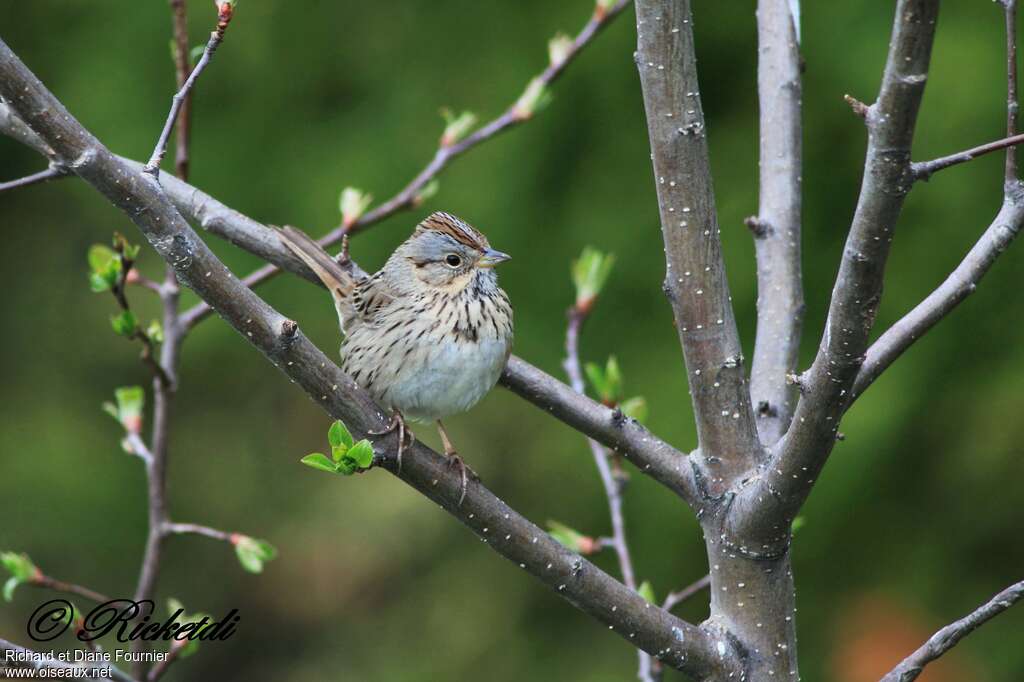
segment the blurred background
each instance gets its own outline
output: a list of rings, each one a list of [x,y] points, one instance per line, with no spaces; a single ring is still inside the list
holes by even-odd
[[[218,318],[199,326],[185,345],[169,469],[172,517],[269,539],[281,552],[260,576],[242,573],[230,547],[197,537],[170,540],[158,595],[179,597],[190,610],[242,613],[239,635],[175,665],[167,679],[469,680],[607,680],[632,680],[637,659],[631,647],[491,551],[439,509],[382,471],[342,481],[299,465],[301,455],[324,448],[327,417]],[[1020,480],[1024,438],[1022,254],[1018,245],[1001,259],[971,298],[884,375],[844,419],[845,433],[807,506],[794,548],[802,677],[852,682],[875,679],[937,629],[1022,577]],[[501,113],[547,63],[546,43],[558,30],[575,34],[593,11],[590,1],[490,3],[424,1],[307,3],[242,0],[225,42],[195,93],[191,182],[262,223],[298,225],[316,236],[338,224],[338,193],[346,184],[389,198],[429,161],[443,126],[439,108],[471,109],[486,120]],[[696,444],[680,351],[660,285],[664,267],[629,9],[597,39],[554,87],[552,103],[532,121],[460,157],[441,178],[440,192],[419,210],[394,217],[353,241],[352,252],[364,267],[375,270],[425,213],[444,208],[473,222],[514,259],[500,274],[516,308],[516,353],[559,378],[566,308],[573,299],[568,264],[588,244],[618,255],[614,275],[583,335],[584,361],[619,357],[629,393],[647,396],[651,430],[685,450]],[[2,451],[0,548],[27,552],[48,573],[121,597],[133,592],[146,529],[144,475],[140,462],[119,450],[120,427],[99,410],[116,386],[149,383],[135,345],[111,333],[112,298],[89,293],[85,252],[118,229],[141,242],[132,225],[84,183],[68,179],[0,196],[4,236],[0,280],[7,293],[0,439]],[[143,160],[152,149],[173,92],[169,12],[163,2],[49,0],[0,4],[0,35],[81,121],[114,151]],[[807,309],[802,362],[812,359],[859,185],[865,128],[842,100],[845,92],[871,102],[885,61],[893,2],[807,3],[803,20],[805,134],[804,261]],[[720,220],[733,297],[748,357],[752,354],[755,284],[752,240],[741,220],[757,207],[757,121],[754,4],[696,1],[697,41]],[[471,414],[448,422],[454,440],[490,488],[537,523],[554,518],[593,536],[608,533],[606,502],[582,437],[501,388]],[[915,148],[917,160],[943,155],[1003,136],[1005,92],[1002,12],[996,4],[951,2],[943,10]],[[900,222],[877,326],[882,331],[942,281],[994,216],[1001,202],[1002,156],[994,155],[943,172],[913,190]],[[707,572],[697,524],[673,495],[634,472],[625,500],[636,569],[661,598]],[[1012,680],[1024,669],[1024,609],[999,617],[927,673],[925,680]],[[334,313],[325,292],[287,275],[259,290],[326,350],[339,344]],[[0,611],[0,635],[27,645],[23,625],[43,594],[24,587]],[[0,141],[0,179],[9,180],[44,168],[38,156],[3,137]],[[216,18],[212,2],[188,2],[192,43],[203,43]],[[214,238],[212,246],[239,276],[260,265],[256,259]],[[158,311],[148,292],[131,291],[144,322]],[[679,610],[689,620],[707,616],[702,595]],[[139,268],[155,278],[163,269],[147,246]],[[595,560],[616,573],[611,555]],[[433,428],[418,434],[437,446]]]

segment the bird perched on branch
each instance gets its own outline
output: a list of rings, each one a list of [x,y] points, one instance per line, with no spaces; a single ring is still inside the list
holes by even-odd
[[[491,248],[486,237],[464,221],[448,213],[434,212],[419,224],[411,236],[393,252],[381,270],[371,276],[356,274],[343,267],[306,234],[290,226],[278,232],[284,244],[313,270],[333,296],[344,338],[341,347],[342,369],[393,413],[390,425],[376,436],[398,430],[398,468],[407,433],[404,420],[435,421],[447,454],[463,475],[460,505],[467,487],[467,468],[453,446],[440,419],[469,410],[496,384],[511,352],[513,336],[512,309],[507,295],[498,285],[494,267],[511,257]]]

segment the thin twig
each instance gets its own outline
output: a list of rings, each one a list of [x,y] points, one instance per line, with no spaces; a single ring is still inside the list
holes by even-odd
[[[185,0],[169,0],[172,14],[173,28],[174,56],[176,79],[179,90],[185,89],[192,70]],[[175,165],[177,177],[183,181],[188,181],[190,146],[192,92],[190,88],[185,92],[177,119],[176,130],[176,146]]]
[[[989,153],[1005,149],[1007,150],[1007,160],[1014,152],[1016,146],[1024,143],[1024,134],[1017,134],[950,155],[925,162],[915,162],[910,166],[915,179],[926,180],[934,173],[949,167],[964,163]]]
[[[232,534],[209,527],[196,524],[186,523],[167,523],[164,527],[164,533],[177,535],[184,534],[192,534],[204,536],[212,539],[227,542],[232,542]]]
[[[79,596],[101,604],[112,601],[110,597],[89,588],[79,585],[58,580],[44,574],[37,574],[28,584],[34,586],[68,594]]]
[[[711,575],[706,575],[688,586],[678,591],[670,593],[666,598],[663,604],[662,608],[669,611],[710,586],[711,582]]]
[[[599,443],[590,437],[586,438],[592,454],[607,498],[612,529],[612,535],[609,539],[616,554],[623,582],[629,589],[637,590],[637,585],[627,540],[622,504],[622,482],[617,478],[612,470],[609,452]],[[585,386],[580,364],[578,348],[579,334],[582,326],[588,316],[590,309],[575,305],[569,309],[565,343],[566,355],[563,366],[574,390],[581,394],[585,394]],[[649,654],[638,650],[639,662],[638,678],[643,682],[650,682],[652,678],[652,660]]]
[[[166,657],[155,665],[150,671],[145,679],[149,682],[155,682],[163,676],[174,662],[176,662],[187,644],[187,640],[172,640]]]
[[[1015,136],[1018,130],[1019,103],[1018,94],[1017,37],[1017,0],[1001,0],[1004,10],[1007,56],[1007,122],[1006,133],[1007,137]],[[1018,180],[1018,171],[1017,150],[1015,146],[1007,148],[1005,167],[1005,180],[1007,184]]]
[[[0,183],[0,192],[22,188],[60,178],[66,177],[70,174],[63,167],[51,166],[42,171],[11,181]]]
[[[526,121],[530,117],[524,117],[513,102],[501,115],[487,123],[460,141],[450,145],[441,144],[430,161],[415,178],[394,196],[366,213],[349,226],[342,224],[332,230],[318,240],[319,245],[327,248],[341,242],[345,236],[361,232],[402,210],[417,206],[417,195],[455,159],[471,149],[505,131]],[[620,0],[612,8],[604,12],[595,12],[576,37],[563,60],[549,65],[537,79],[546,86],[554,82],[603,28],[629,4],[630,0]],[[274,277],[282,271],[278,266],[268,264],[259,268],[242,279],[246,286],[253,288]],[[212,311],[205,303],[199,303],[183,315],[186,326],[190,328],[209,316]]]
[[[232,0],[224,0],[218,4],[218,22],[207,43],[202,56],[183,85],[173,97],[171,108],[151,157],[144,170],[155,177],[159,178],[159,167],[166,153],[168,141],[188,94],[201,74],[205,69],[211,60],[213,55],[223,40],[225,32],[233,16],[234,4]]]
[[[944,654],[970,633],[1024,598],[1024,580],[1005,589],[973,612],[938,631],[923,645],[882,678],[880,682],[910,682],[920,675],[924,667]]]

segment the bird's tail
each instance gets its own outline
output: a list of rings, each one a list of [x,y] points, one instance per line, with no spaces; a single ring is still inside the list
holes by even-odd
[[[304,262],[321,280],[333,297],[339,316],[339,320],[344,323],[345,313],[349,311],[352,305],[351,298],[356,283],[352,273],[348,271],[324,250],[320,245],[299,229],[289,226],[280,228],[278,234],[285,246]]]

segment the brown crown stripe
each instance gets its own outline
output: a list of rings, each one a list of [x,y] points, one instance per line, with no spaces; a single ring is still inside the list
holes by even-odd
[[[458,242],[475,249],[483,251],[489,248],[489,243],[485,236],[465,222],[450,214],[443,212],[435,212],[423,220],[418,227],[422,229],[433,231],[448,235]]]

